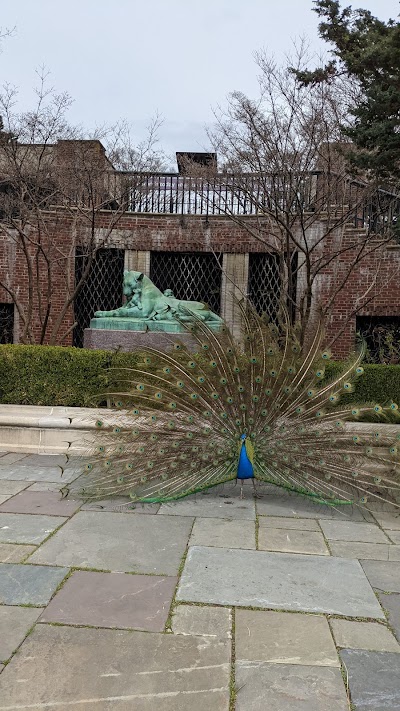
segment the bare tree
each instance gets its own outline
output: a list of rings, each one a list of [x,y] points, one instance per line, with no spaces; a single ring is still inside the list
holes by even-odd
[[[15,113],[16,91],[6,86],[0,97],[0,110],[4,125],[0,135],[0,259],[5,263],[0,273],[0,289],[14,305],[19,321],[19,338],[22,343],[64,343],[75,326],[72,305],[87,279],[98,251],[112,244],[112,234],[129,205],[131,193],[140,189],[140,173],[146,166],[153,167],[157,160],[156,140],[157,122],[151,124],[147,141],[135,147],[126,128],[103,129],[115,158],[135,172],[126,174],[116,171],[97,135],[87,138],[81,129],[71,126],[66,119],[71,100],[67,94],[58,94],[47,86],[47,75],[41,73],[35,109],[24,113]],[[77,248],[82,262],[79,271],[75,269]]]
[[[259,77],[259,97],[253,101],[238,91],[230,95],[227,109],[215,111],[216,126],[208,133],[222,165],[222,172],[217,175],[191,166],[191,171],[203,194],[207,187],[212,212],[226,214],[266,249],[279,257],[281,278],[289,307],[294,307],[302,326],[303,338],[317,301],[325,314],[329,315],[338,296],[346,287],[351,276],[363,260],[376,258],[376,272],[355,306],[358,311],[370,300],[378,273],[379,257],[382,249],[393,237],[393,210],[397,203],[397,197],[347,173],[346,146],[340,128],[347,119],[348,94],[357,90],[339,78],[328,84],[303,87],[289,67],[300,70],[310,63],[306,44],[302,41],[297,49],[295,58],[289,57],[285,66],[280,66],[263,52],[256,54]]]

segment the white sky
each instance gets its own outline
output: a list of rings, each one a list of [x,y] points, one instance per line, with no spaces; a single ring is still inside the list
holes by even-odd
[[[228,93],[236,89],[253,96],[257,90],[257,71],[253,57],[254,51],[263,48],[279,57],[290,50],[292,39],[306,35],[317,52],[326,47],[317,37],[318,18],[311,10],[313,0],[0,0],[1,28],[16,26],[15,36],[4,41],[0,62],[0,84],[7,82],[20,88],[20,109],[28,109],[33,104],[33,90],[36,80],[35,70],[44,65],[51,72],[50,81],[58,91],[67,91],[75,100],[69,115],[70,121],[91,128],[104,123],[112,123],[122,118],[132,123],[133,131],[138,138],[143,137],[147,121],[157,111],[165,118],[160,133],[160,142],[169,155],[178,150],[203,150],[208,148],[204,126],[213,122],[212,107],[223,104]],[[343,0],[342,5],[367,8],[382,19],[395,18],[399,12],[399,0]]]

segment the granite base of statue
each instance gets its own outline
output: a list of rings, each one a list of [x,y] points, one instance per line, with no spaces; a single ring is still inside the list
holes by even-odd
[[[195,348],[195,341],[184,325],[189,323],[206,322],[208,327],[218,332],[222,323],[222,319],[201,302],[178,300],[170,289],[162,293],[143,272],[127,271],[124,274],[123,291],[126,298],[126,305],[111,311],[97,311],[84,333],[84,348],[95,349],[132,351],[145,347],[166,351],[170,349],[176,340],[176,336],[190,348]]]

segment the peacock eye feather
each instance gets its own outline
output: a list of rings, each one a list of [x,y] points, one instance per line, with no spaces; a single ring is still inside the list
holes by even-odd
[[[243,392],[245,391],[245,387],[243,385],[239,385],[238,387],[238,391],[242,393]]]
[[[219,394],[217,392],[213,392],[212,394],[211,392],[211,396],[213,400],[217,400],[219,398]]]
[[[206,351],[209,350],[209,344],[207,343],[202,343],[201,345],[202,349]]]
[[[378,414],[382,413],[383,408],[378,404],[376,404],[373,409],[374,409],[374,411]]]
[[[249,357],[249,362],[252,364],[256,364],[258,361],[259,360],[255,357],[251,357],[250,359]]]
[[[228,381],[227,380],[225,377],[221,377],[219,381],[221,385],[226,385]]]
[[[399,409],[397,404],[395,403],[391,403],[390,408],[391,410],[396,411]]]
[[[171,372],[171,368],[169,367],[165,367],[162,369],[165,374],[170,374]]]
[[[168,405],[169,409],[175,410],[177,407],[177,403],[175,402],[169,402]]]
[[[204,410],[203,413],[204,416],[207,417],[207,418],[212,416],[212,412],[209,410]]]
[[[121,428],[120,427],[116,427],[113,429],[113,433],[115,434],[119,434],[121,432]]]
[[[209,362],[210,367],[215,368],[216,368],[218,364],[217,365],[216,361],[213,360]]]
[[[182,345],[179,343],[175,343],[173,346],[174,350],[177,351],[181,351],[182,349]]]
[[[132,410],[132,414],[136,416],[140,414],[140,411],[136,408]]]
[[[159,400],[162,399],[163,395],[163,393],[159,391],[155,393],[154,397]]]
[[[136,386],[136,389],[140,391],[144,391],[145,387],[144,384],[140,383],[139,382]]]
[[[264,392],[266,396],[270,396],[272,393],[272,389],[268,388],[266,388]]]
[[[124,478],[123,476],[119,476],[118,478],[117,476],[117,483],[120,484],[124,482]]]
[[[277,376],[277,371],[273,369],[269,371],[270,374],[273,378]]]
[[[357,367],[355,371],[356,375],[358,375],[358,376],[363,374],[364,372],[364,368],[360,366],[358,367]]]
[[[97,428],[99,428],[103,427],[103,421],[99,420],[97,420],[96,423],[95,422]]]
[[[187,364],[189,368],[193,369],[197,366],[196,365],[195,361],[191,360],[193,361],[189,361],[188,364]]]
[[[206,380],[207,379],[203,376],[199,376],[197,379],[197,381],[201,384],[203,384]]]

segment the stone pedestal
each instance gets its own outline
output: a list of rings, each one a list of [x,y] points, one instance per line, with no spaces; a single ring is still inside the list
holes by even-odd
[[[165,352],[169,352],[177,341],[181,342],[185,345],[192,351],[198,350],[198,345],[195,339],[187,332],[181,333],[168,333],[161,331],[142,331],[87,328],[84,332],[84,348],[129,352],[142,349],[146,347],[153,348]]]

